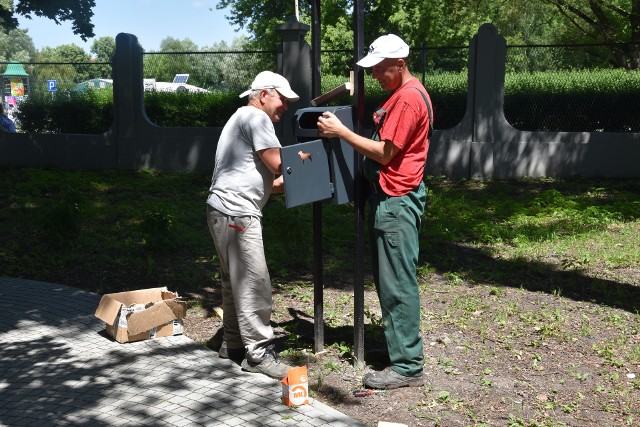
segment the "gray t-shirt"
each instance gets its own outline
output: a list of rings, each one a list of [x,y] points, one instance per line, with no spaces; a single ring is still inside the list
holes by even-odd
[[[261,212],[270,195],[275,176],[262,161],[256,152],[268,148],[280,148],[281,144],[276,136],[273,124],[267,114],[261,110],[252,106],[245,106],[238,109],[231,117],[224,127],[220,136],[216,151],[215,165],[207,203],[218,211],[231,216],[256,216],[261,217]]]

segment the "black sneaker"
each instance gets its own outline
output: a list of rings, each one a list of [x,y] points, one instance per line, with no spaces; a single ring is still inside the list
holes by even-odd
[[[248,372],[257,373],[261,373],[274,379],[281,380],[287,375],[288,370],[292,368],[292,367],[280,361],[272,346],[266,350],[265,355],[260,362],[251,362],[245,358],[241,364],[242,369]]]
[[[367,387],[377,389],[394,389],[402,387],[417,387],[423,385],[423,374],[414,377],[404,376],[394,371],[391,367],[388,367],[382,371],[373,372],[365,374],[364,379],[364,385]]]
[[[239,362],[243,360],[245,356],[245,348],[228,348],[226,341],[223,341],[220,348],[218,352],[219,358],[226,359],[230,359],[234,361]]]

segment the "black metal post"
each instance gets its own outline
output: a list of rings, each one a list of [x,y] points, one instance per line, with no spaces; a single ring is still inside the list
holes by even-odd
[[[354,271],[354,362],[361,367],[364,366],[364,239],[365,201],[361,196],[361,187],[360,182],[363,178],[362,173],[362,165],[363,157],[358,153],[355,157],[356,164],[354,169],[356,173],[354,195],[356,216],[355,220],[356,238],[356,257]],[[364,0],[356,0],[354,7],[354,87],[354,108],[356,113],[354,127],[355,132],[362,135],[364,119],[364,70],[355,63],[362,58],[364,51]]]
[[[315,202],[312,204],[313,220],[313,264],[314,308],[314,353],[322,352],[324,348],[324,327],[323,304],[323,276],[322,253],[322,202]],[[320,53],[321,48],[320,19],[320,0],[311,0],[312,14],[312,99],[320,96],[321,92]]]

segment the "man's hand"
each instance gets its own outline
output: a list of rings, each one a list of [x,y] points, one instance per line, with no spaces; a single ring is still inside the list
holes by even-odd
[[[330,112],[324,112],[318,119],[317,125],[320,135],[320,136],[330,138],[336,137],[340,137],[344,135],[344,131],[349,129],[332,113]]]
[[[320,136],[330,138],[336,137],[347,143],[351,146],[358,152],[371,159],[383,165],[387,165],[400,150],[390,140],[378,141],[363,137],[353,132],[346,126],[331,112],[325,112],[318,118],[317,125]]]
[[[272,188],[272,193],[284,193],[285,188],[284,183],[284,179],[282,175],[281,175],[274,180]]]

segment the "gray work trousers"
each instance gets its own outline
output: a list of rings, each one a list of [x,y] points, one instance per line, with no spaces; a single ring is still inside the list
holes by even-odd
[[[274,335],[270,322],[272,310],[272,287],[264,253],[261,218],[248,216],[236,217],[226,215],[207,205],[207,221],[221,265],[221,279],[222,287],[224,339],[230,349],[245,347],[247,360],[258,362],[263,359],[266,348]]]

